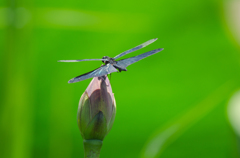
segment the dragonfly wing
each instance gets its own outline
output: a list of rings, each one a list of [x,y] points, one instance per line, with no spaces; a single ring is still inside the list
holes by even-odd
[[[140,55],[125,59],[117,61],[117,65],[119,65],[121,67],[125,68],[130,65],[136,62],[149,56],[159,52],[164,49],[162,48],[158,48],[160,49],[157,49],[141,54]]]
[[[119,71],[110,64],[105,64],[107,65],[101,66],[101,67],[94,70],[90,72],[83,74],[72,79],[68,81],[68,83],[72,83],[77,82],[90,78],[103,76],[109,74],[113,72],[115,72]]]
[[[135,47],[120,54],[114,57],[114,59],[120,58],[121,57],[127,54],[140,49],[156,41],[158,39],[156,38],[154,39],[152,39],[142,44]]]
[[[83,59],[81,60],[60,60],[57,62],[75,62],[88,61],[107,61],[107,59]]]

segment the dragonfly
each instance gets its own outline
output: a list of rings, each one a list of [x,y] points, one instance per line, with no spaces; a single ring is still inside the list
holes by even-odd
[[[99,77],[107,75],[112,73],[115,72],[127,71],[126,67],[140,60],[157,53],[163,50],[163,48],[161,48],[149,51],[145,53],[132,57],[120,60],[115,60],[123,56],[132,52],[140,49],[145,47],[150,44],[156,41],[157,39],[158,38],[154,38],[137,46],[122,53],[118,55],[113,58],[106,56],[102,57],[102,59],[90,59],[70,60],[60,60],[57,62],[72,62],[91,61],[102,61],[104,64],[98,68],[94,70],[78,76],[68,81],[68,83],[73,83],[85,80],[86,79],[92,78],[95,77]]]

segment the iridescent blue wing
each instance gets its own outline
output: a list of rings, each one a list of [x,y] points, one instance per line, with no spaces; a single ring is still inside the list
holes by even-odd
[[[142,44],[135,47],[120,54],[114,57],[114,59],[120,58],[121,57],[127,54],[140,49],[156,41],[158,39],[156,38],[154,39],[152,39]]]
[[[60,60],[57,62],[75,62],[88,61],[109,61],[106,59],[82,59],[80,60]]]
[[[149,56],[159,52],[164,49],[162,48],[158,48],[160,49],[157,49],[141,54],[140,55],[129,58],[128,58],[121,60],[117,61],[117,65],[119,65],[119,67],[125,68],[130,65],[136,62]]]
[[[68,83],[72,83],[81,81],[86,79],[95,77],[99,77],[109,74],[113,72],[117,72],[118,70],[114,68],[111,64],[107,64],[105,65],[104,65],[99,68],[87,73],[83,74],[72,79],[68,81]]]

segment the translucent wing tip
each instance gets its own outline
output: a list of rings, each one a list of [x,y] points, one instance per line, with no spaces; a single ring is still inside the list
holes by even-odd
[[[164,48],[160,48],[155,50],[156,52],[156,53],[161,51],[165,49]]]
[[[88,61],[108,61],[108,59],[82,59],[80,60],[60,60],[57,62],[75,62]]]
[[[142,47],[144,47],[156,41],[158,38],[153,38],[155,39],[152,39],[142,44]]]
[[[159,48],[151,51],[155,53],[152,54],[154,54],[163,50],[165,49],[163,48]]]
[[[58,60],[58,62],[77,62],[77,60]]]
[[[158,38],[154,38],[148,41],[146,42],[153,42],[157,40],[158,40]]]
[[[67,82],[70,83],[75,83],[77,81],[74,81],[75,78],[71,79]]]

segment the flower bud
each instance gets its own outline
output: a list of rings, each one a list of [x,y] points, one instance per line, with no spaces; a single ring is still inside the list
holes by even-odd
[[[113,124],[115,118],[116,110],[116,105],[114,95],[112,92],[111,86],[109,80],[107,76],[104,76],[100,77],[94,77],[90,83],[86,90],[81,97],[79,102],[77,118],[78,120],[78,126],[82,135],[83,139],[88,140],[92,139],[103,140],[110,130]]]

